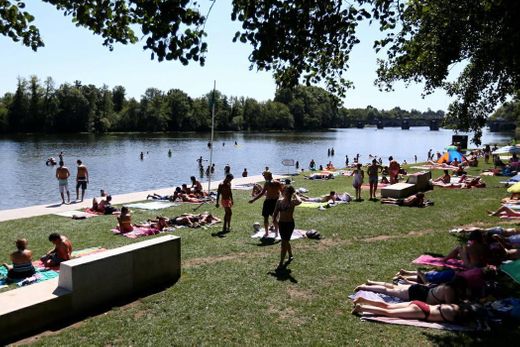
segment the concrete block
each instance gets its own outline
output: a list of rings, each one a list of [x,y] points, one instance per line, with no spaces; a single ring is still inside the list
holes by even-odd
[[[391,198],[405,198],[414,194],[417,192],[415,184],[403,183],[397,183],[392,185],[385,187],[381,189],[381,196],[384,198],[390,197]]]
[[[424,192],[431,189],[430,178],[431,180],[431,171],[421,171],[423,172],[419,172],[412,174],[410,174],[406,183],[413,184],[415,184],[417,189],[416,191],[419,192]]]

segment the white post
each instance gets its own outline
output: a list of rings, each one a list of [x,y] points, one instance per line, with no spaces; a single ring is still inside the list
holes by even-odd
[[[212,118],[211,127],[210,148],[209,168],[208,183],[208,194],[209,194],[211,186],[211,176],[212,160],[213,152],[214,130],[215,112],[215,108],[216,80],[214,82],[214,86],[212,100]]]

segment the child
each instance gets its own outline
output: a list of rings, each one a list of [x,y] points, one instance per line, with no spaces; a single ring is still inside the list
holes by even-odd
[[[361,187],[363,182],[364,176],[364,171],[362,170],[362,166],[359,162],[356,166],[356,168],[353,172],[353,177],[354,177],[352,186],[355,188],[356,198],[357,201],[361,201]]]

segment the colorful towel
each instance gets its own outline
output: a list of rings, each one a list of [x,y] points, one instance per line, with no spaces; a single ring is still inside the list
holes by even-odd
[[[363,185],[362,183],[361,189],[365,190],[369,190],[370,188],[370,184],[368,183],[364,183]],[[377,189],[379,190],[380,189],[390,185],[391,184],[382,183],[378,183]]]
[[[158,201],[151,201],[153,202],[137,203],[132,204],[124,205],[129,208],[134,208],[146,210],[155,210],[173,207],[180,206],[177,204],[172,202]]]
[[[161,232],[158,229],[150,227],[138,227],[134,226],[132,231],[130,232],[125,233],[121,233],[119,229],[115,228],[111,231],[115,234],[116,234],[124,236],[128,238],[134,239],[147,236],[155,235]]]
[[[411,326],[434,329],[456,331],[465,332],[476,331],[476,328],[448,323],[427,322],[420,320],[404,319],[389,317],[381,316],[363,315],[360,320],[368,321],[372,321],[389,324],[393,324]]]
[[[421,255],[411,263],[423,265],[428,265],[440,267],[447,267],[455,269],[465,269],[465,268],[462,261],[457,259],[450,259],[446,262],[443,261],[442,258],[430,256],[431,255]]]
[[[291,240],[301,239],[306,237],[305,236],[307,231],[299,229],[295,229],[291,237]],[[263,238],[265,234],[264,229],[265,228],[261,228],[260,230],[252,235],[251,234],[251,238],[259,238],[257,239]],[[279,234],[275,239],[275,233],[271,230],[268,235],[268,238],[273,238],[276,240],[281,240],[281,238]]]
[[[28,278],[15,280],[14,282],[19,286],[23,286],[31,284],[36,283],[42,282],[59,276],[59,273],[57,271],[46,269],[41,268],[37,268],[35,275]],[[0,277],[7,277],[7,269],[3,265],[0,269]],[[0,280],[0,286],[8,285],[5,278]]]
[[[515,282],[520,283],[520,260],[514,260],[516,261],[504,262],[500,267],[501,271],[505,273],[512,278]]]
[[[67,211],[55,213],[53,214],[55,215],[70,218],[77,219],[81,219],[95,217],[101,214],[97,213],[95,214],[83,211],[78,211],[74,210],[72,211]]]
[[[105,248],[99,247],[91,247],[89,248],[77,250],[72,252],[71,257],[72,259],[82,257],[88,255],[102,252],[106,250]],[[59,266],[48,268],[45,267],[43,263],[39,260],[33,262],[33,266],[37,269],[43,269],[47,270],[49,269],[57,271],[59,271]]]

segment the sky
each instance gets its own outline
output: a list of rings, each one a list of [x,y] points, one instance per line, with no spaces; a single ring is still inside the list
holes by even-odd
[[[142,49],[143,44],[127,45],[116,44],[112,52],[102,45],[102,38],[83,28],[76,27],[69,18],[50,5],[36,0],[26,2],[26,9],[36,17],[34,24],[39,28],[46,46],[35,51],[0,35],[0,47],[2,67],[0,71],[0,95],[16,90],[17,77],[27,78],[32,75],[38,76],[42,81],[47,77],[52,77],[57,84],[79,80],[84,84],[107,85],[111,88],[119,84],[126,88],[127,96],[139,99],[150,86],[166,91],[173,88],[181,89],[192,97],[198,97],[212,90],[214,80],[218,88],[224,95],[250,97],[263,101],[273,98],[277,88],[270,72],[251,70],[248,58],[252,48],[246,44],[232,42],[233,35],[240,27],[238,23],[230,21],[231,1],[217,0],[206,25],[208,48],[205,67],[200,67],[195,61],[186,66],[176,61],[157,62],[150,59],[150,52]],[[345,76],[354,83],[355,89],[349,90],[344,99],[344,106],[351,108],[364,108],[369,105],[381,109],[389,109],[398,106],[404,109],[431,110],[446,110],[451,100],[442,90],[422,98],[422,85],[415,84],[407,87],[402,83],[396,83],[394,92],[380,92],[373,83],[376,77],[376,54],[372,48],[373,40],[380,35],[376,26],[361,25],[359,31],[360,44],[356,46],[351,54],[350,67]]]

